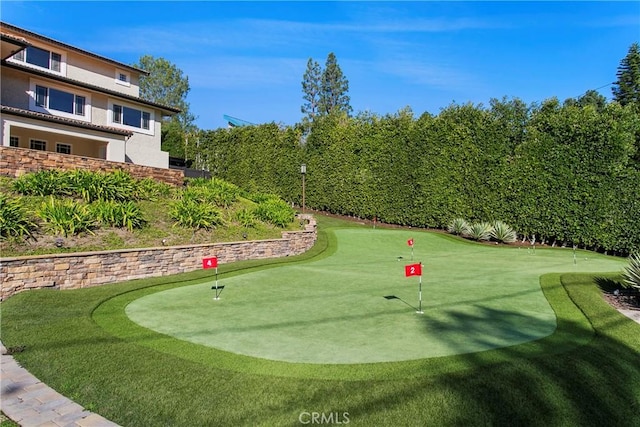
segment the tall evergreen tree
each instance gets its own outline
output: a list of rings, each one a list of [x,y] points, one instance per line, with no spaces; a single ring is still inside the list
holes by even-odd
[[[307,68],[303,77],[302,88],[304,94],[303,98],[306,102],[301,108],[302,113],[306,114],[306,119],[312,121],[319,112],[319,106],[321,91],[321,84],[322,72],[319,64],[310,57],[307,63]]]
[[[627,54],[622,60],[617,72],[617,80],[612,88],[614,100],[618,102],[622,105],[633,104],[640,108],[640,45],[636,42],[631,45]]]
[[[326,114],[339,111],[349,113],[353,110],[350,104],[350,98],[347,94],[349,89],[349,84],[347,79],[343,74],[341,69],[337,62],[335,54],[332,51],[328,56],[326,61],[325,68],[322,73],[321,84],[320,105],[319,105],[321,113]]]

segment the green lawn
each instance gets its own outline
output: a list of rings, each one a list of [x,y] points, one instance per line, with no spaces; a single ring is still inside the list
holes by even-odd
[[[226,287],[219,302],[213,300],[212,282],[166,290],[134,300],[126,308],[127,315],[137,323],[153,330],[184,340],[250,356],[296,363],[367,363],[418,359],[474,352],[514,345],[548,336],[556,329],[555,316],[539,285],[539,275],[552,271],[613,271],[622,269],[623,260],[583,253],[574,267],[572,250],[536,250],[535,254],[526,249],[465,244],[444,235],[432,233],[360,228],[336,230],[337,250],[332,256],[317,261],[248,273],[218,282]],[[404,278],[404,265],[413,262],[424,262],[422,315],[416,315],[419,305],[419,277]],[[415,241],[413,257],[406,242],[411,236]],[[395,295],[398,299],[386,300],[387,295]]]
[[[327,230],[328,220],[320,218],[319,242],[309,254],[283,260],[247,262],[221,266],[220,283],[226,286],[220,301],[212,301],[211,271],[199,271],[175,277],[151,279],[73,291],[38,290],[19,294],[2,303],[2,339],[6,346],[26,346],[15,358],[43,381],[85,406],[125,426],[300,425],[305,413],[348,414],[349,424],[370,426],[403,425],[568,425],[640,426],[640,326],[613,310],[603,300],[591,274],[580,270],[611,271],[594,275],[617,281],[623,261],[582,252],[575,268],[571,250],[537,250],[497,248],[463,242],[431,233],[365,229],[359,226]],[[190,323],[199,303],[211,311],[197,320],[208,321],[221,332],[234,326],[238,335],[250,334],[265,352],[270,339],[280,339],[297,327],[280,320],[296,313],[310,316],[302,333],[328,327],[352,333],[339,316],[364,324],[381,319],[410,327],[391,328],[398,335],[420,331],[455,356],[403,357],[394,362],[329,364],[324,357],[313,363],[287,362],[230,353],[219,340],[214,347],[177,339],[132,322],[124,311],[143,313],[145,304],[176,302],[181,297],[194,299],[186,308],[184,320],[171,310],[164,313],[166,323]],[[404,278],[402,267],[411,253],[406,245],[407,236],[415,238],[415,258],[425,263],[423,316],[398,300],[384,300],[383,295],[396,294],[411,305],[417,304],[417,277]],[[324,288],[325,297],[310,297],[311,291],[301,292],[306,282],[317,280],[317,272],[344,271],[336,280],[346,287]],[[278,280],[267,286],[285,286],[282,295],[262,293],[266,281],[283,275],[302,278],[294,283]],[[340,316],[313,311],[318,299],[328,306],[343,304]],[[544,338],[499,348],[505,341],[530,339],[535,335]],[[556,331],[548,330],[550,309],[556,314]],[[358,250],[356,239],[369,236],[367,246]],[[469,292],[451,290],[461,283],[469,283]],[[360,258],[353,263],[344,256],[345,250]],[[251,343],[234,348],[250,354]],[[211,326],[200,327],[202,336],[210,336]],[[511,326],[519,325],[525,332],[508,332]],[[383,339],[399,343],[403,337],[387,336]],[[354,307],[353,300],[365,300],[361,293],[372,296]],[[350,319],[345,311],[363,310]],[[550,271],[571,271],[567,274],[543,274]],[[493,348],[485,351],[473,351],[474,346]],[[376,273],[388,267],[386,279]],[[306,353],[298,340],[296,353]],[[503,334],[498,341],[489,331]],[[387,315],[368,316],[374,310]],[[389,235],[398,242],[388,246]],[[247,318],[237,313],[245,307]],[[360,352],[344,349],[354,357]],[[270,357],[283,360],[282,353]]]

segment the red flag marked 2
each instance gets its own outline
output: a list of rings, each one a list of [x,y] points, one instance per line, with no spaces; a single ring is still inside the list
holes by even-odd
[[[207,258],[203,258],[202,261],[202,265],[204,269],[211,268],[217,268],[218,264],[218,262],[217,257],[211,257]]]
[[[412,247],[414,245],[414,241],[413,238],[409,239],[407,242],[408,246]]]
[[[406,277],[415,276],[421,276],[422,274],[422,268],[421,263],[417,263],[417,264],[406,265],[405,268],[405,275]]]

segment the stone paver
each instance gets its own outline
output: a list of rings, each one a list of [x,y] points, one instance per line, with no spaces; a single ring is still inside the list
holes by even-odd
[[[19,365],[12,356],[7,354],[5,347],[0,342],[0,384],[1,388],[0,399],[0,408],[9,418],[18,423],[23,427],[54,427],[58,426],[75,427],[118,427],[118,424],[112,422],[99,415],[86,410],[80,405],[67,398],[44,384]]]
[[[619,309],[620,312],[626,316],[639,323],[640,323],[640,310],[639,310]]]

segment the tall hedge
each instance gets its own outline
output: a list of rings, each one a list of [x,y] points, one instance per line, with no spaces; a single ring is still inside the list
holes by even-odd
[[[473,221],[503,220],[513,226],[521,235],[558,244],[567,244],[624,254],[640,250],[640,166],[636,152],[640,135],[640,119],[633,109],[612,103],[599,110],[592,106],[562,105],[554,98],[530,106],[518,99],[491,99],[489,107],[470,104],[453,104],[441,110],[438,115],[424,114],[416,118],[409,107],[388,115],[363,114],[353,117],[338,114],[322,117],[312,124],[311,133],[303,139],[302,126],[285,127],[271,124],[206,132],[199,146],[199,156],[214,175],[248,190],[280,194],[283,199],[301,205],[302,194],[300,164],[306,163],[306,205],[311,208],[403,225],[444,228],[455,218],[461,217]]]

